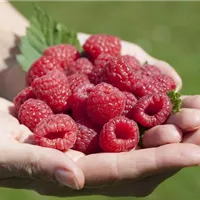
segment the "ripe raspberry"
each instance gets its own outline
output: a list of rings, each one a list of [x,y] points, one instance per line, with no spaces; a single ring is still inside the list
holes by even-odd
[[[50,107],[44,102],[38,99],[28,99],[28,100],[24,102],[21,106],[19,110],[18,117],[18,119],[20,123],[25,125],[26,126],[32,131],[33,131],[38,123],[45,118],[53,114],[53,113]]]
[[[62,112],[64,112],[68,107],[68,100],[71,94],[66,76],[62,73],[59,71],[55,70],[43,76],[34,80],[32,84],[34,94],[40,99],[46,102],[51,108],[55,113]]]
[[[147,77],[155,75],[160,75],[161,73],[160,69],[157,67],[153,65],[146,64],[144,65],[139,69],[139,74],[140,72],[141,76],[147,76]]]
[[[77,73],[82,73],[86,75],[89,75],[91,72],[93,68],[93,64],[86,58],[80,58],[78,59],[69,65],[67,69],[66,68],[67,75],[69,75]]]
[[[72,95],[70,99],[72,112],[72,115],[75,120],[79,120],[86,117],[87,116],[86,111],[88,97],[91,91],[93,90],[94,86],[94,85],[89,83],[85,83],[82,85],[78,86]]]
[[[70,116],[63,114],[58,114],[56,115],[52,115],[47,118],[43,119],[36,127],[34,131],[35,141],[36,144],[40,146],[58,149],[58,150],[65,151],[73,147],[74,143],[75,144],[78,131],[76,124]]]
[[[131,93],[127,92],[123,92],[123,94],[124,94],[126,98],[126,102],[124,111],[123,111],[122,115],[127,116],[127,115],[132,108],[133,108],[137,101],[137,98]]]
[[[105,83],[101,83],[94,87],[94,88],[90,94],[87,103],[87,113],[90,118],[93,122],[97,124],[102,125],[109,121],[109,120],[122,114],[123,111],[125,107],[125,97],[123,93],[121,92],[116,88],[109,84]]]
[[[129,64],[130,68],[131,66],[134,71],[135,71],[139,69],[140,69],[140,62],[133,56],[128,55],[124,55],[122,56],[128,66]]]
[[[31,98],[35,98],[35,96],[33,92],[32,87],[28,87],[24,89],[19,93],[17,94],[13,100],[13,102],[15,106],[16,111],[18,112],[22,104],[27,100]]]
[[[161,124],[165,122],[169,116],[171,112],[172,108],[171,102],[169,98],[166,94],[154,94],[152,95],[148,95],[143,97],[139,99],[135,106],[134,106],[130,112],[131,119],[135,120],[137,122],[143,126],[146,127],[152,127]]]
[[[101,149],[105,152],[124,152],[129,151],[137,146],[137,145],[139,141],[139,131],[137,123],[134,121],[122,116],[111,119],[108,123],[104,125],[99,137],[99,142]]]
[[[102,82],[106,82],[104,75],[104,68],[106,64],[112,57],[111,55],[102,53],[102,54],[99,55],[95,60],[93,69],[90,75],[89,76],[90,81],[95,84],[95,85],[100,83]]]
[[[112,58],[107,64],[106,64],[104,72],[105,77],[108,83],[109,83],[118,88],[122,91],[126,91],[131,92],[132,85],[139,79],[139,77],[135,75],[134,71],[132,67],[132,66],[127,64],[126,59],[123,58],[125,57],[120,56]]]
[[[172,77],[162,74],[161,75],[153,76],[152,78],[156,83],[156,87],[160,92],[165,93],[169,91],[174,90],[176,88],[176,84],[174,80],[173,81]]]
[[[62,67],[66,69],[67,67],[67,66],[80,57],[80,54],[75,46],[67,44],[60,44],[58,45],[52,46],[47,48],[43,53],[43,55],[47,56],[51,56],[54,57],[60,61]]]
[[[99,141],[99,134],[100,130],[91,123],[88,119],[83,119],[79,121],[77,121],[77,126],[79,130],[77,137],[76,143],[75,144],[73,148],[73,149],[84,153],[87,154],[97,153],[100,152]]]
[[[165,93],[176,88],[176,85],[173,79],[170,77],[166,75],[161,74],[159,75],[155,75],[151,77],[144,77],[135,83],[132,87],[132,93],[139,98],[148,95],[158,93]]]
[[[84,50],[91,60],[95,60],[101,53],[104,53],[109,54],[115,56],[120,55],[121,49],[121,43],[119,38],[111,35],[101,34],[97,34],[89,37],[84,44],[83,47]]]
[[[37,78],[47,74],[49,72],[55,69],[56,69],[60,70],[64,72],[62,68],[59,60],[53,57],[47,56],[42,56],[33,63],[30,68],[28,72],[27,73],[26,80],[27,78],[27,84],[30,85],[32,85],[31,84],[35,78]]]
[[[103,53],[102,53],[95,59],[94,64],[95,66],[99,66],[100,65],[104,67],[105,65],[113,56],[109,54]]]
[[[83,74],[75,74],[71,75],[67,77],[68,79],[69,84],[72,94],[73,94],[76,89],[76,88],[85,83],[89,83],[90,82],[87,76]]]

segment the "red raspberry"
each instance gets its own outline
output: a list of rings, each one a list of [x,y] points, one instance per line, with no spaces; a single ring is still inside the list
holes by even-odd
[[[68,100],[71,94],[66,76],[62,73],[56,70],[55,70],[43,76],[34,80],[32,84],[34,94],[40,99],[46,102],[51,108],[55,113],[62,112],[64,112],[68,107]]]
[[[97,34],[89,37],[86,41],[83,46],[83,48],[86,53],[86,55],[88,55],[90,59],[94,60],[102,53],[110,54],[111,55],[115,56],[120,55],[121,49],[121,43],[119,38],[111,35],[101,34]]]
[[[66,71],[67,71],[68,76],[69,75],[77,73],[82,73],[86,75],[89,75],[91,72],[93,68],[93,64],[86,58],[80,58],[78,59],[69,65]]]
[[[90,94],[87,103],[87,113],[90,118],[93,122],[97,124],[102,125],[109,121],[109,120],[122,114],[123,111],[125,107],[125,97],[123,93],[121,92],[116,88],[109,84],[105,83],[101,83],[94,87],[94,88]]]
[[[19,110],[18,117],[18,119],[20,123],[25,125],[26,126],[32,131],[33,131],[38,123],[45,118],[46,118],[52,114],[54,114],[53,113],[50,107],[44,102],[38,99],[28,99],[28,100],[24,102],[21,106]]]
[[[71,148],[72,148],[76,141],[76,138],[78,133],[78,129],[75,122],[73,120],[70,116],[63,114],[58,114],[56,115],[52,115],[47,118],[43,119],[36,127],[34,131],[35,141],[36,144],[40,146],[45,147],[54,148],[63,151],[65,151]]]
[[[95,66],[99,66],[100,65],[104,67],[105,65],[113,56],[109,54],[103,53],[102,53],[95,59],[94,64]]]
[[[169,116],[171,112],[172,108],[171,102],[169,98],[166,94],[155,94],[151,95],[148,95],[143,97],[139,99],[135,106],[134,106],[130,112],[130,114],[131,118],[140,124],[145,127],[152,127],[161,124],[165,122]]]
[[[138,98],[151,94],[159,93],[159,92],[155,86],[155,80],[154,82],[152,78],[145,77],[141,77],[141,79],[136,82],[136,83],[132,85],[132,93]]]
[[[133,56],[128,55],[124,55],[122,56],[128,66],[129,64],[130,68],[131,66],[133,70],[137,70],[140,69],[140,62]]]
[[[70,100],[71,102],[72,115],[75,120],[79,120],[87,116],[86,111],[88,97],[90,93],[93,90],[94,86],[94,85],[89,83],[85,83],[82,85],[78,86],[72,95]]]
[[[147,76],[147,77],[155,75],[160,75],[161,73],[160,69],[157,67],[153,65],[146,64],[144,65],[139,69],[139,73],[143,76]]]
[[[100,152],[99,141],[99,132],[100,132],[98,128],[93,125],[88,119],[83,119],[77,122],[77,126],[79,130],[77,137],[76,143],[75,144],[73,148],[73,149],[84,153],[87,154],[97,153]]]
[[[31,84],[35,78],[37,78],[47,74],[50,70],[51,71],[55,69],[58,69],[64,72],[62,68],[61,67],[60,61],[58,59],[48,56],[42,56],[33,63],[30,68],[28,72],[27,73],[26,80],[27,78],[27,84],[30,85],[32,85]]]
[[[126,91],[131,92],[132,85],[139,79],[138,77],[134,75],[134,71],[132,67],[132,66],[127,64],[126,59],[123,58],[125,57],[120,56],[112,58],[107,64],[106,64],[104,72],[105,77],[108,83],[109,83],[118,88],[122,91]]]
[[[138,81],[133,85],[132,90],[133,94],[139,98],[144,96],[147,95],[158,93],[165,93],[176,88],[176,85],[173,79],[170,77],[166,75],[161,74],[159,75],[155,75],[151,77],[144,77]]]
[[[90,75],[89,76],[90,81],[95,84],[95,85],[106,81],[104,75],[104,68],[106,64],[112,57],[111,55],[102,53],[102,54],[99,55],[95,60],[93,69]]]
[[[129,151],[137,146],[137,145],[139,141],[139,131],[137,123],[134,121],[122,116],[111,119],[108,123],[104,125],[99,137],[99,142],[101,149],[105,152],[124,152]]]
[[[173,81],[172,77],[162,74],[161,75],[153,76],[152,78],[155,82],[156,83],[156,87],[159,91],[160,92],[165,93],[169,91],[174,90],[176,88],[176,84],[174,80]]]
[[[51,56],[56,58],[60,61],[61,65],[63,68],[67,68],[67,66],[80,57],[80,54],[75,46],[68,44],[61,44],[53,46],[47,48],[43,53],[46,56]]]
[[[73,94],[76,89],[76,88],[85,83],[89,83],[90,82],[87,76],[83,74],[75,74],[71,75],[67,77],[69,82],[70,87],[72,94]]]
[[[16,111],[18,112],[22,104],[27,100],[31,98],[35,98],[35,96],[33,92],[32,87],[28,87],[24,89],[19,93],[17,94],[13,100],[13,102],[15,106]]]
[[[126,98],[126,102],[124,111],[123,111],[122,115],[126,116],[132,108],[133,108],[137,101],[137,98],[131,93],[127,92],[123,92],[123,94],[124,94]]]

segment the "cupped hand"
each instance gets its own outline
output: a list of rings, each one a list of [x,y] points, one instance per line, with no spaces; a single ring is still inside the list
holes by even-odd
[[[200,112],[198,104],[200,97],[183,97],[184,104],[180,112],[171,116],[165,125],[157,126],[148,130],[143,137],[143,144],[146,149],[139,149],[123,153],[105,153],[89,155],[87,156],[82,153],[76,151],[70,150],[64,154],[56,150],[39,147],[27,143],[32,143],[31,138],[32,133],[8,113],[12,111],[12,103],[1,99],[1,103],[0,108],[2,109],[0,117],[2,140],[1,138],[0,147],[1,152],[7,152],[6,157],[1,153],[0,160],[1,165],[0,172],[0,185],[10,187],[32,189],[42,194],[48,195],[67,196],[97,194],[101,194],[113,196],[145,196],[151,193],[159,184],[182,168],[192,166],[200,165],[200,149],[196,144],[200,143],[199,129],[200,125]],[[150,56],[137,45],[122,41],[122,53],[136,56],[142,63],[146,61],[151,64],[154,64],[160,68],[162,72],[173,77],[176,82],[178,91],[182,87],[182,83],[181,79],[174,69],[167,63],[156,59]],[[12,98],[19,88],[24,87],[23,84],[16,89],[12,88],[11,93],[7,91],[7,95]],[[78,34],[82,44],[88,36],[85,34]],[[4,80],[11,80],[13,75],[18,71],[14,73],[10,73]],[[78,191],[70,189],[71,188],[82,189]],[[25,144],[20,142],[26,142]]]
[[[28,143],[32,143],[32,133],[28,128],[23,125],[20,125],[17,119],[12,115],[15,115],[12,103],[4,99],[0,98],[0,153],[0,186],[9,187],[20,188],[24,188],[38,180],[42,181],[45,186],[45,182],[56,182],[57,186],[60,184],[76,189],[82,188],[84,184],[84,175],[81,169],[67,156],[61,152],[56,150],[41,147],[28,144]]]
[[[200,100],[200,96],[189,96],[183,98],[183,107],[179,113],[171,116],[165,125],[157,126],[146,131],[143,140],[143,144],[146,149],[138,149],[122,153],[104,153],[88,155],[72,150],[63,153],[56,150],[37,146],[27,143],[33,143],[32,138],[32,133],[24,126],[19,124],[16,118],[12,116],[13,112],[13,107],[12,103],[0,98],[0,133],[1,137],[0,144],[0,186],[7,187],[31,189],[45,195],[66,196],[71,196],[96,194],[100,194],[112,196],[145,196],[149,194],[161,183],[182,168],[193,166],[198,166],[200,163],[200,147],[196,146],[200,144],[200,109],[199,104]],[[70,189],[73,188],[80,189],[79,191]],[[193,120],[189,120],[192,116]],[[84,188],[82,189],[85,180]]]

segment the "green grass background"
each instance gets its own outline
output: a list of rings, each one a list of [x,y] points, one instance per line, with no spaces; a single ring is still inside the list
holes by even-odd
[[[165,60],[175,67],[181,76],[184,84],[182,92],[185,94],[195,94],[200,93],[200,39],[200,2],[39,2],[37,3],[55,19],[78,31],[92,33],[106,33],[116,35],[123,39],[139,44],[149,53],[155,57]],[[153,194],[145,198],[147,200],[158,200],[179,199],[184,200],[193,199],[191,200],[200,199],[200,168],[190,168],[182,171],[159,186]],[[18,199],[25,200],[55,200],[60,198],[41,196],[34,192],[20,190],[0,189],[0,200]],[[26,2],[12,2],[15,7],[26,17],[30,17],[33,11],[33,7],[32,3]],[[101,196],[89,196],[91,197],[67,198],[69,200],[87,200],[98,200],[111,199],[111,197]],[[131,197],[127,198],[118,198],[121,199],[134,199]]]

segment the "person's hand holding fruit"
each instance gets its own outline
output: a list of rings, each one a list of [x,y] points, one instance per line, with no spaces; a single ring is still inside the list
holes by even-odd
[[[26,75],[26,87],[16,95],[12,103],[1,98],[0,103],[0,122],[1,126],[0,133],[2,137],[0,144],[0,149],[2,153],[0,157],[0,186],[33,189],[42,194],[49,195],[64,196],[94,194],[101,194],[113,196],[145,196],[151,193],[159,184],[184,167],[200,165],[199,131],[200,123],[200,96],[182,96],[183,103],[181,108],[179,96],[174,90],[180,90],[182,83],[180,78],[174,69],[166,63],[158,60],[146,54],[141,48],[136,45],[125,42],[114,36],[99,34],[94,35],[78,34],[84,53],[80,54],[75,45],[69,44],[52,45],[44,50],[42,55],[30,65]],[[77,190],[72,190],[69,187]]]

